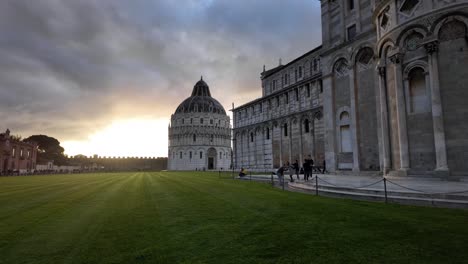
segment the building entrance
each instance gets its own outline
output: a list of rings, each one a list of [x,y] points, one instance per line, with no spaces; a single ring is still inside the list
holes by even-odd
[[[216,161],[217,153],[215,149],[213,148],[209,148],[207,152],[208,170],[211,170],[216,169]]]

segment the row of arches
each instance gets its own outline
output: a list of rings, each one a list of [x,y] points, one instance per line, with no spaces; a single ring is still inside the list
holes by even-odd
[[[257,170],[276,168],[283,165],[288,161],[301,160],[307,155],[316,156],[323,160],[323,126],[322,113],[320,111],[304,115],[285,118],[253,126],[237,129],[234,132],[234,166],[238,168],[242,167]]]
[[[386,114],[389,121],[383,134],[388,134],[388,142],[383,152],[386,156],[389,169],[396,170],[408,170],[412,173],[422,174],[437,171],[443,171],[458,175],[468,172],[468,166],[459,158],[460,154],[468,150],[466,131],[468,126],[461,121],[465,118],[457,113],[465,111],[466,107],[462,99],[468,95],[464,83],[466,79],[464,69],[468,68],[468,15],[457,12],[439,18],[429,25],[415,23],[400,31],[398,35],[388,37],[381,41],[378,47],[379,63],[383,70],[381,75],[385,100],[380,102],[387,105],[388,110]]]

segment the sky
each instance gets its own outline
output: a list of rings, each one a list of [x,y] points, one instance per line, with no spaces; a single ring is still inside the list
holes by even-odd
[[[0,130],[10,129],[13,134],[25,137],[37,134],[44,134],[58,139],[68,155],[132,156],[153,157],[167,156],[167,131],[170,117],[179,103],[189,96],[194,85],[201,75],[210,87],[211,94],[228,110],[232,104],[239,105],[261,96],[260,74],[265,64],[267,69],[277,66],[280,57],[284,64],[321,44],[320,1],[310,0],[77,0],[70,1],[56,0],[1,0],[0,8]]]

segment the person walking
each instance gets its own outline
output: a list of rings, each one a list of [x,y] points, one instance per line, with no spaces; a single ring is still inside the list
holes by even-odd
[[[307,159],[305,159],[303,164],[304,176],[304,181],[307,181],[309,177],[310,170],[309,163],[308,164]]]
[[[297,178],[298,181],[300,179],[299,174],[299,165],[297,159],[294,164],[293,162],[293,165]]]
[[[287,161],[285,167],[285,171],[289,172],[290,180],[290,182],[294,182],[293,176],[294,172],[294,167],[290,165],[289,161]]]
[[[279,184],[282,185],[284,184],[284,168],[285,167],[281,166],[277,169],[276,174],[277,175],[279,182]]]
[[[308,171],[306,179],[307,181],[309,177],[312,177],[312,171],[313,165],[314,163],[312,157],[311,159],[311,155],[307,155],[309,156],[305,159],[305,161],[308,165],[307,164]]]

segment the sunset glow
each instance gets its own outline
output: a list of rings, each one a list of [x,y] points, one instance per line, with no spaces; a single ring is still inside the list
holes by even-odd
[[[131,119],[129,120],[120,120],[112,122],[110,125],[102,130],[90,135],[87,140],[79,141],[65,141],[61,144],[65,147],[65,153],[71,156],[82,154],[88,156],[96,154],[100,156],[113,157],[158,157],[167,156],[167,128],[169,120],[163,119]]]

